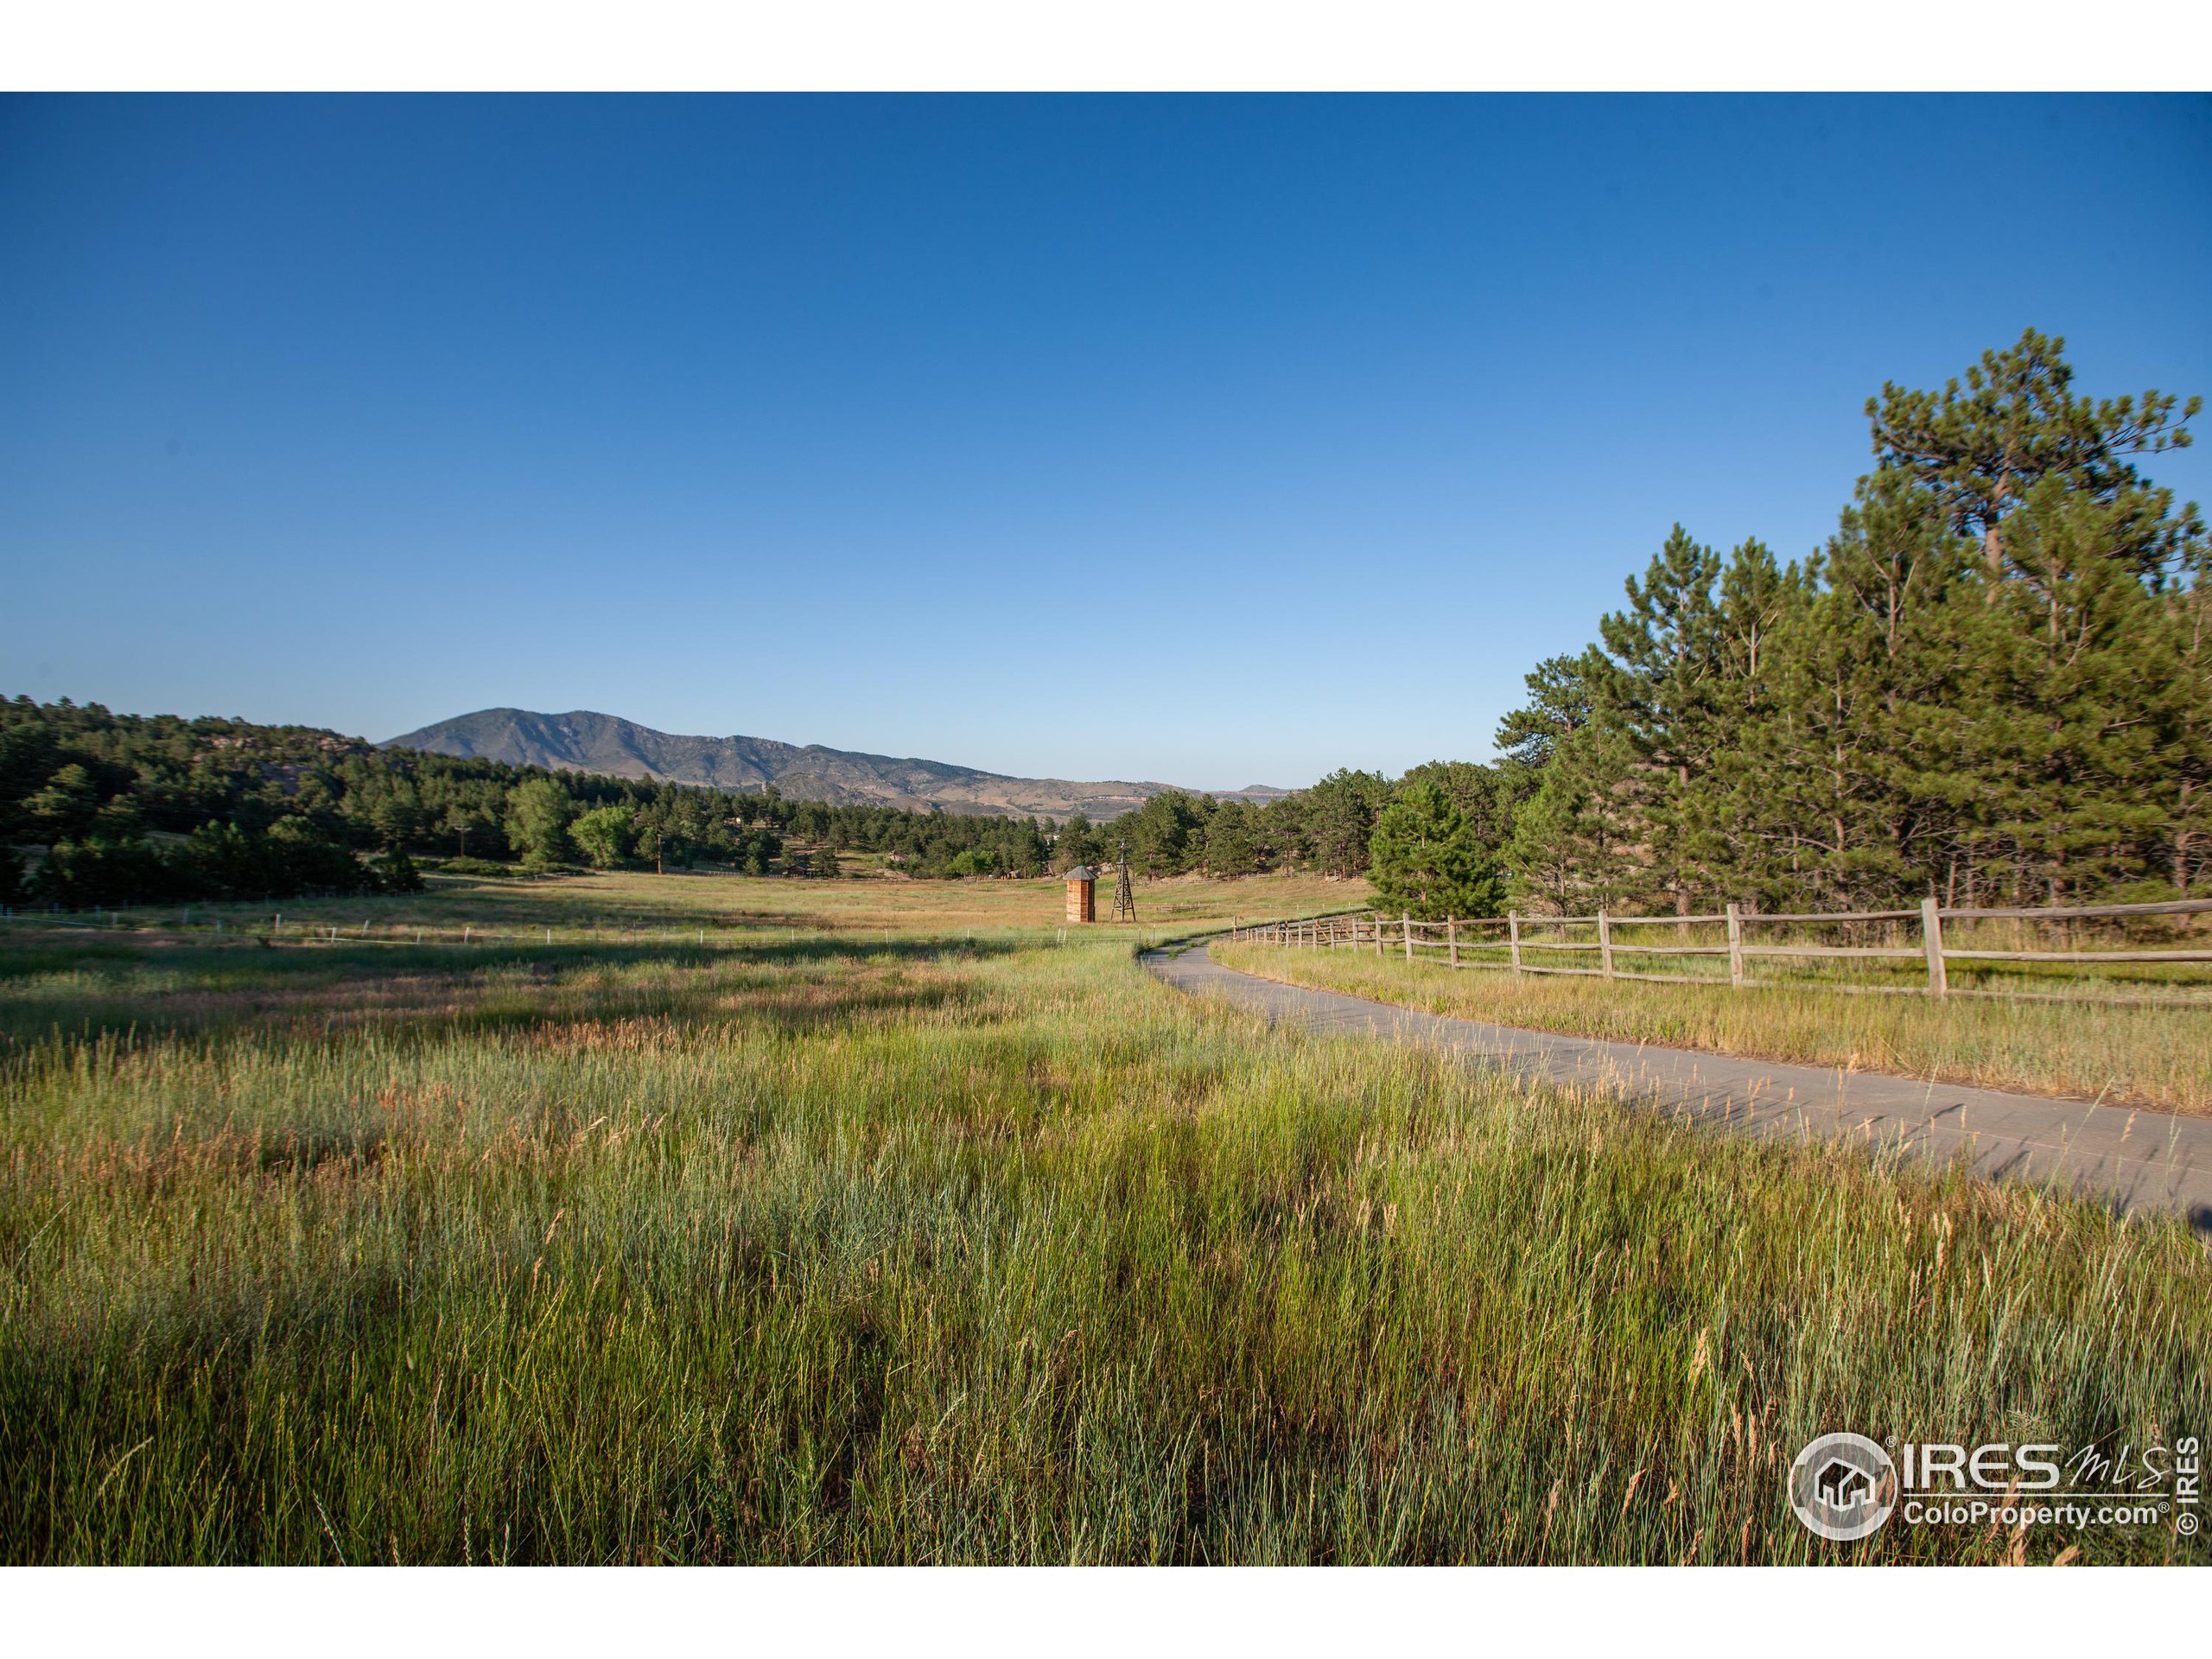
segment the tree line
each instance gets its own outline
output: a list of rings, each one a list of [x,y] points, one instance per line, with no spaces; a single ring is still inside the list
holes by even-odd
[[[416,890],[420,860],[434,858],[462,873],[714,866],[753,874],[836,875],[838,849],[877,852],[889,866],[919,876],[1041,875],[1052,861],[1052,826],[1036,821],[785,800],[775,789],[740,793],[379,747],[321,729],[214,718],[117,715],[100,706],[19,697],[0,702],[0,899],[72,906]]]
[[[1395,779],[1349,768],[1266,804],[1170,791],[1105,825],[815,803],[385,749],[307,728],[112,715],[97,706],[0,702],[0,892],[72,905],[410,887],[424,855],[487,868],[716,865],[756,873],[836,874],[839,852],[865,851],[914,876],[1028,876],[1128,857],[1141,876],[1231,876],[1287,868],[1372,880],[1382,905],[1426,916],[1497,914],[1510,903],[1549,912],[1897,908],[1931,893],[1953,905],[2153,899],[2201,893],[2212,863],[2212,553],[2199,512],[2143,475],[2137,459],[2188,446],[2198,398],[2080,396],[2061,340],[2031,331],[1936,391],[1886,385],[1866,404],[1874,461],[1824,546],[1786,564],[1755,537],[1721,553],[1677,525],[1582,652],[1540,662],[1497,734],[1495,762],[1435,761]]]
[[[2202,890],[2212,851],[2212,556],[2199,511],[2145,478],[2135,459],[2186,446],[2201,403],[2158,393],[2099,399],[2076,394],[2062,340],[2031,332],[1936,392],[1887,385],[1866,405],[1875,461],[1824,547],[1785,565],[1755,539],[1722,555],[1677,526],[1584,652],[1542,663],[1528,678],[1530,702],[1503,722],[1498,746],[1527,781],[1502,853],[1517,891],[1566,911],[1642,906],[1682,913],[1730,899],[1773,908],[1891,908],[1929,894],[1960,906],[2170,898]]]
[[[2212,558],[2200,511],[2144,476],[2138,459],[2188,446],[2201,403],[2158,392],[2096,399],[2076,392],[2062,340],[2031,331],[1936,391],[1887,385],[1866,404],[1874,461],[1823,546],[1786,564],[1755,537],[1721,552],[1676,525],[1583,651],[1542,661],[1525,677],[1529,700],[1500,724],[1493,763],[1434,762],[1394,780],[1350,771],[1263,809],[1166,795],[1122,821],[1140,869],[1231,874],[1288,866],[1370,877],[1382,906],[1425,917],[1496,915],[1509,905],[1557,913],[1707,912],[1731,901],[1768,910],[1905,908],[1926,894],[1960,906],[2161,899],[2202,893],[2212,861]]]
[[[1874,461],[1823,547],[1786,564],[1755,538],[1722,553],[1676,526],[1583,652],[1545,660],[1526,677],[1529,701],[1501,723],[1495,766],[1421,769],[1399,784],[1376,823],[1371,873],[1386,904],[1427,914],[1496,914],[1499,899],[1554,912],[1709,911],[1728,901],[1772,910],[1903,908],[1929,894],[1957,906],[2164,899],[2202,893],[2212,861],[2212,553],[2199,511],[2145,477],[2137,459],[2188,446],[2200,403],[2157,392],[2097,399],[2076,393],[2062,340],[2031,331],[1936,391],[1887,385],[1866,404]]]

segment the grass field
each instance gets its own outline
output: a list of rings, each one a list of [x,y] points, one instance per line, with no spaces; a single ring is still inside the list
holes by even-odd
[[[881,879],[820,880],[673,873],[664,876],[613,874],[473,880],[432,875],[423,895],[153,907],[67,918],[75,931],[187,933],[213,938],[219,920],[230,935],[294,940],[334,927],[343,938],[405,942],[419,929],[456,938],[463,926],[539,937],[550,927],[557,943],[588,943],[704,930],[722,942],[760,942],[793,929],[842,938],[887,931],[944,938],[974,931],[1014,936],[1057,931],[1065,918],[1065,885],[1058,880],[926,881]],[[1371,893],[1365,880],[1273,875],[1224,880],[1184,878],[1137,884],[1139,925],[1125,931],[1103,920],[1096,931],[1113,938],[1154,938],[1244,917],[1307,914],[1363,905]],[[1111,877],[1096,895],[1102,919],[1110,912]],[[32,912],[22,919],[26,928],[52,920]]]
[[[1832,1152],[1712,1141],[1606,1100],[1524,1090],[1414,1052],[1280,1033],[1152,982],[1109,930],[1057,931],[1057,889],[1003,885],[731,883],[627,877],[443,892],[416,902],[426,928],[473,907],[556,942],[288,945],[143,931],[0,933],[0,1554],[11,1561],[1799,1560],[2206,1560],[2203,1541],[2166,1530],[1887,1529],[1859,1547],[1818,1543],[1788,1513],[1782,1476],[1815,1433],[2143,1446],[2212,1424],[2212,1270],[2186,1228]],[[1282,888],[1189,889],[1188,905],[1283,913],[1305,902]]]
[[[1860,996],[1807,985],[1767,986],[1737,993],[1720,987],[1526,976],[1342,950],[1308,950],[1241,944],[1213,947],[1217,961],[1267,976],[1446,1014],[1544,1031],[1871,1071],[2198,1114],[2212,1113],[2212,1007],[2069,1005],[2048,1001]]]

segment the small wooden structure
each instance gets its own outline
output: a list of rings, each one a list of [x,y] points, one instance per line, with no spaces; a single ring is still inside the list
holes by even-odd
[[[1067,872],[1065,876],[1066,890],[1065,920],[1071,923],[1093,923],[1096,919],[1095,892],[1096,874],[1087,867],[1078,866]]]

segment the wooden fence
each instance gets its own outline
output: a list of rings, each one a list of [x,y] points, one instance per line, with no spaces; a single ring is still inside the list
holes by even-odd
[[[1602,910],[1586,917],[1522,915],[1426,922],[1355,912],[1232,926],[1230,939],[1298,948],[1366,950],[1460,968],[1491,968],[1511,972],[1718,985],[1719,974],[1657,971],[1654,959],[1726,957],[1726,984],[1735,989],[1808,982],[1758,977],[1751,965],[1759,962],[1915,963],[1912,984],[1852,984],[1821,980],[1821,988],[1859,993],[2037,997],[2074,1001],[2105,1000],[2014,988],[1981,989],[1951,987],[1946,965],[1955,963],[2094,966],[2146,963],[2212,963],[2212,949],[1993,949],[1946,941],[1945,924],[2119,922],[2152,917],[2190,917],[2212,912],[2212,899],[2123,905],[2028,908],[1944,907],[1930,897],[1913,910],[1775,914],[1746,911],[1732,903],[1719,915],[1618,916]],[[1764,930],[1835,928],[1911,935],[1910,943],[1827,944],[1777,941]],[[1697,931],[1726,928],[1723,938],[1692,943]],[[1644,936],[1656,928],[1673,931],[1672,942],[1649,942]],[[1590,931],[1586,939],[1565,937],[1578,929]]]

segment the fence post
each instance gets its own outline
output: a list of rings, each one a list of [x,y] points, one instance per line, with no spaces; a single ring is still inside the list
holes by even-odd
[[[1509,912],[1511,970],[1517,975],[1522,972],[1522,957],[1519,914],[1517,909]]]
[[[1938,901],[1931,894],[1922,900],[1923,938],[1928,967],[1929,995],[1941,1000],[1947,995],[1947,978],[1943,954],[1941,915]]]
[[[1603,976],[1611,979],[1615,976],[1610,929],[1610,919],[1607,911],[1602,907],[1598,911],[1596,919]]]
[[[1732,900],[1726,906],[1727,938],[1732,988],[1743,988],[1745,982],[1745,964],[1742,951],[1742,937],[1738,906]]]
[[[1459,965],[1459,957],[1456,935],[1456,919],[1447,916],[1446,925],[1450,967],[1456,968]]]
[[[1374,953],[1378,959],[1382,956],[1382,921],[1378,914],[1370,917],[1373,931]]]
[[[1414,946],[1409,911],[1402,913],[1402,932],[1405,961],[1409,963],[1414,961]]]

